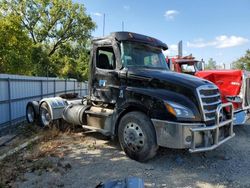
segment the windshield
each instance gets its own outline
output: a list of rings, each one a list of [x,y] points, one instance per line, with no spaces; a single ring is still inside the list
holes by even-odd
[[[194,75],[196,71],[196,69],[195,65],[191,64],[181,64],[181,69],[183,73],[191,74]]]
[[[149,45],[135,42],[121,42],[122,63],[124,67],[140,67],[144,68],[161,69],[169,70],[164,56],[161,49],[159,48],[153,47]]]

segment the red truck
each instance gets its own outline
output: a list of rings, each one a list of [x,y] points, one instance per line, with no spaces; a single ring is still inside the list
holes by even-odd
[[[191,55],[183,57],[178,55],[170,58],[166,58],[168,64],[171,70],[176,72],[189,74],[208,80],[212,82],[219,88],[221,95],[221,101],[224,103],[228,102],[232,102],[234,107],[234,125],[244,124],[249,118],[250,102],[250,73],[246,71],[240,70],[203,70],[203,66],[202,61],[198,61]]]

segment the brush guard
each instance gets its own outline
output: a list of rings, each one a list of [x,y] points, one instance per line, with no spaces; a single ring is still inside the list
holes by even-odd
[[[215,121],[215,125],[203,127],[193,128],[190,129],[192,137],[191,147],[188,151],[192,153],[197,152],[201,152],[208,151],[212,150],[216,148],[227,141],[235,136],[235,134],[233,131],[233,115],[234,111],[232,103],[223,103],[217,107],[216,112]],[[220,118],[224,108],[228,108],[227,109],[229,113],[229,119],[225,120],[221,120]],[[196,139],[197,134],[199,134],[203,135],[203,142],[201,146],[197,146]],[[228,131],[227,135],[223,135],[222,134],[223,138],[220,137],[220,131],[224,134],[226,129]]]

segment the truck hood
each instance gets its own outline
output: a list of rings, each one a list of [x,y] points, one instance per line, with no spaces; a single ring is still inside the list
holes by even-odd
[[[127,83],[127,87],[128,87],[130,91],[132,90],[137,93],[142,93],[151,97],[173,102],[180,104],[189,108],[193,111],[197,118],[196,120],[199,121],[201,120],[201,116],[202,110],[200,107],[198,98],[197,87],[205,85],[214,85],[209,81],[202,79],[189,75],[181,73],[178,73],[166,70],[156,69],[136,68],[132,67],[134,68],[128,69],[126,79]]]
[[[171,86],[176,86],[179,88],[185,88],[193,90],[202,85],[206,84],[210,84],[212,83],[208,81],[203,79],[197,78],[197,77],[181,73],[178,73],[166,70],[158,69],[150,69],[134,68],[132,69],[128,69],[128,80],[132,79],[132,80],[136,79],[141,81],[142,82],[148,82],[149,85],[155,84],[156,82],[160,84],[156,87],[158,87],[163,89],[164,87]]]
[[[234,96],[239,95],[241,89],[242,83],[242,77],[244,73],[244,71],[240,70],[209,70],[205,71],[202,71],[196,72],[195,76],[208,80],[214,83],[220,90],[223,96],[223,97],[228,96]]]

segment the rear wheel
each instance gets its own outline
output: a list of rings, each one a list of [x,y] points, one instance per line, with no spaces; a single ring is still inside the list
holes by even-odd
[[[38,117],[38,109],[39,103],[36,101],[31,101],[33,102],[28,102],[27,106],[26,107],[26,119],[28,123],[35,123],[37,121]]]
[[[155,131],[150,119],[143,113],[141,112],[130,112],[127,114],[123,116],[121,120],[118,129],[118,136],[120,144],[125,153],[132,159],[143,162],[148,160],[154,157],[156,154],[158,147],[156,140],[156,136]]]
[[[52,116],[51,112],[47,103],[45,102],[43,102],[40,106],[39,110],[40,118],[40,123],[42,127],[50,127],[52,124],[53,123]]]

